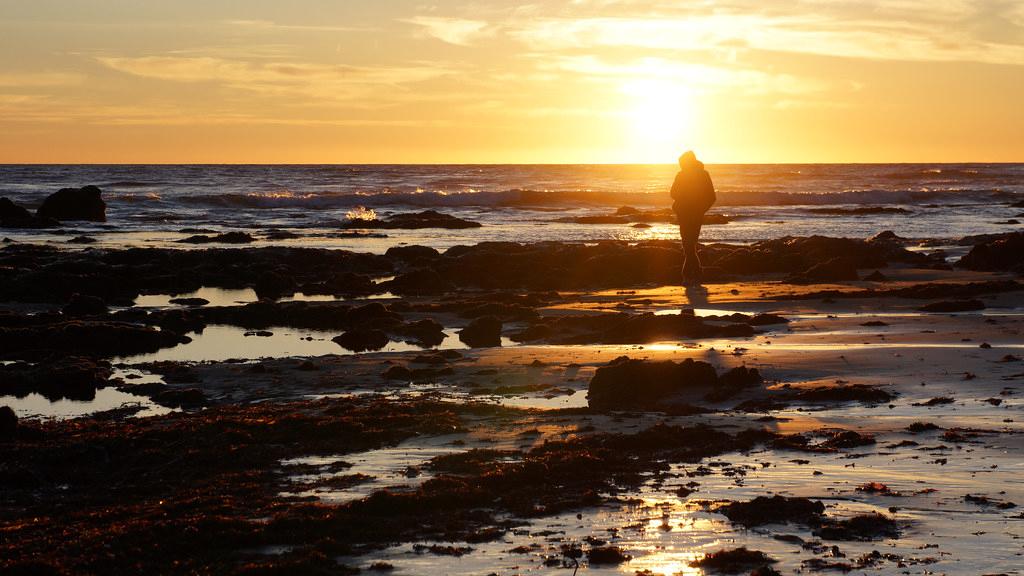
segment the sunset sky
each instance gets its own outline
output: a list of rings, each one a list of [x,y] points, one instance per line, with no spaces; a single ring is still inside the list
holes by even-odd
[[[727,1],[564,0],[445,2],[390,0],[0,0],[0,162],[543,163],[670,162],[685,148],[694,148],[709,162],[1024,161],[1024,1],[975,0],[846,2],[837,0]]]

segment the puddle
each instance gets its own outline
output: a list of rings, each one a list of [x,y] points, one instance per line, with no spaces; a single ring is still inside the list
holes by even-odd
[[[123,408],[137,407],[142,408],[132,416],[143,417],[166,414],[175,410],[154,403],[149,397],[134,395],[120,391],[113,387],[97,389],[94,397],[89,400],[81,400],[61,399],[53,401],[38,393],[31,393],[23,397],[8,395],[0,395],[0,406],[10,406],[19,418],[67,419],[86,416],[99,412]],[[139,384],[164,381],[160,376],[135,369],[115,369],[111,378],[119,378],[130,384]]]
[[[238,306],[255,302],[259,300],[253,288],[237,289],[227,289],[212,287],[203,287],[196,291],[184,294],[175,295],[161,294],[141,295],[134,301],[133,306],[138,307],[177,307],[178,305],[171,303],[170,299],[189,298],[202,298],[209,301],[208,306]]]
[[[619,547],[634,559],[618,566],[583,566],[588,573],[603,574],[705,575],[689,563],[717,550],[743,546],[766,553],[780,562],[772,566],[784,574],[812,571],[802,563],[813,558],[850,562],[875,550],[903,559],[884,559],[878,566],[860,570],[888,574],[961,574],[1002,573],[1021,564],[1017,512],[976,506],[962,501],[965,493],[987,494],[1002,500],[1018,501],[1024,495],[1023,464],[998,449],[944,454],[950,464],[923,466],[925,451],[886,452],[882,446],[895,438],[887,438],[875,448],[848,451],[844,454],[814,455],[812,464],[798,466],[789,460],[803,457],[800,453],[765,451],[747,455],[729,454],[701,464],[673,465],[669,473],[652,478],[637,491],[622,495],[624,501],[536,520],[496,541],[474,544],[439,542],[444,546],[468,546],[474,550],[458,558],[434,556],[409,543],[359,557],[341,558],[343,563],[364,568],[377,561],[393,564],[395,574],[433,573],[442,562],[448,575],[548,572],[545,559],[560,559],[563,543],[589,548],[586,538],[595,538]],[[868,542],[824,541],[825,546],[837,545],[844,556],[836,557],[773,537],[780,534],[793,535],[808,541],[818,541],[808,528],[795,525],[774,525],[745,530],[707,509],[700,501],[741,500],[778,493],[822,500],[828,516],[843,517],[874,511],[894,517],[901,526],[901,538]],[[881,480],[903,496],[893,497],[856,491],[858,485]],[[700,483],[696,491],[684,499],[676,495],[676,489],[691,481]]]
[[[35,392],[21,398],[13,396],[0,396],[0,406],[10,406],[19,418],[67,419],[81,417],[104,411],[138,406],[143,409],[132,416],[139,417],[155,416],[172,412],[173,410],[154,403],[147,397],[137,396],[119,391],[114,387],[98,389],[93,400],[83,401],[63,399],[52,401]]]
[[[368,479],[348,487],[336,488],[326,486],[281,493],[285,497],[315,497],[326,503],[337,504],[363,498],[376,491],[386,488],[396,490],[412,490],[433,476],[429,471],[417,468],[438,456],[467,451],[466,447],[436,444],[424,446],[420,440],[418,445],[408,444],[340,456],[315,456],[281,461],[283,467],[319,467],[323,472],[293,475],[288,478],[295,486],[316,482],[321,483],[356,475],[368,477]],[[442,442],[444,437],[430,439],[434,442]]]
[[[356,354],[331,341],[342,332],[298,329],[286,327],[273,327],[266,329],[272,336],[245,336],[247,330],[228,325],[209,325],[200,333],[188,333],[191,342],[148,354],[114,358],[112,362],[130,364],[160,361],[183,361],[196,362],[235,359],[250,360],[301,356],[306,357],[329,355],[345,355]],[[468,349],[466,345],[459,340],[455,329],[445,330],[446,338],[438,347],[426,348],[417,345],[393,341],[383,348],[369,353],[400,352],[414,352],[435,349]],[[513,346],[517,344],[507,338],[502,338],[503,346]]]

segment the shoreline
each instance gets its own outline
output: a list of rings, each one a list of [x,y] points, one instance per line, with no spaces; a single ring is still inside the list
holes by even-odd
[[[996,238],[983,241],[959,262],[975,270],[907,250],[900,240],[823,239],[705,246],[714,277],[699,291],[664,283],[679,250],[671,242],[465,246],[446,254],[424,247],[401,247],[380,256],[314,249],[92,250],[77,252],[13,245],[0,248],[1,299],[0,331],[6,335],[4,379],[18,378],[25,393],[85,398],[110,389],[139,401],[64,420],[19,418],[1,442],[3,568],[42,566],[61,574],[180,564],[182,569],[254,574],[275,570],[335,573],[392,568],[395,574],[420,573],[444,563],[453,574],[514,573],[580,562],[595,574],[672,574],[742,546],[764,553],[781,573],[850,569],[940,571],[950,574],[997,570],[1019,552],[1011,536],[1024,493],[1014,482],[1024,431],[1016,390],[1022,375],[1024,290]],[[822,512],[748,530],[722,513],[729,507],[781,493],[792,507],[823,503]],[[649,372],[691,362],[717,377],[648,397]],[[244,350],[286,350],[294,343],[325,352],[265,358],[225,355],[213,361],[190,361],[189,345],[210,353],[230,337]],[[618,409],[594,405],[597,373],[622,373]],[[88,331],[92,353],[72,364],[56,359],[85,350],[67,331],[72,323]],[[74,391],[47,383],[58,368],[86,379]],[[963,538],[966,522],[991,535],[983,545]],[[82,534],[77,545],[53,548],[66,529]],[[125,359],[130,349],[147,350],[145,364]],[[380,339],[408,348],[373,352]]]

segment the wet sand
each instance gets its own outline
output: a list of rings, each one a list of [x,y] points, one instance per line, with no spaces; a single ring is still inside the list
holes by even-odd
[[[93,398],[60,399],[62,388],[41,385],[36,373],[55,362],[53,354],[34,348],[8,349],[4,373],[40,390],[0,396],[20,418],[1,440],[0,566],[49,573],[354,573],[526,574],[562,568],[609,574],[775,573],[1016,574],[1023,563],[1020,537],[1022,428],[1018,388],[1024,377],[1024,295],[1011,272],[969,270],[903,255],[859,272],[881,271],[886,281],[848,280],[808,281],[783,270],[723,276],[696,290],[653,281],[593,281],[587,272],[551,291],[512,286],[468,286],[461,280],[443,292],[417,290],[409,275],[439,265],[385,269],[380,260],[367,261],[365,273],[387,288],[295,296],[295,285],[324,282],[312,277],[279,287],[276,304],[268,303],[265,271],[251,269],[216,287],[168,279],[176,291],[121,286],[107,298],[107,310],[75,316],[77,323],[130,322],[191,340],[119,354],[116,340],[77,368],[99,376]],[[591,407],[587,392],[597,371],[622,363],[624,356],[645,367],[660,362],[705,361],[720,377],[736,367],[757,368],[759,379],[734,388],[681,388],[673,399],[619,409]],[[824,504],[813,518],[747,526],[724,515],[728,505],[774,495]],[[6,305],[2,327],[47,326],[60,298],[19,298]],[[458,333],[485,316],[499,318],[499,347],[463,342]],[[383,332],[386,345],[357,353],[335,342],[340,332]],[[714,553],[744,547],[767,556],[731,566],[713,565]],[[444,338],[428,346],[411,327],[429,319]],[[971,309],[959,312],[927,312],[920,309],[946,300]],[[648,385],[640,376],[620,383],[624,398]],[[848,520],[873,513],[871,530],[855,531]],[[52,257],[21,256],[22,271]],[[172,304],[171,297],[207,300]]]

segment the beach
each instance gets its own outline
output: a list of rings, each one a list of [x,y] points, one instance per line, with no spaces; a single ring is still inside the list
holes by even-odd
[[[9,219],[0,231],[0,404],[0,426],[0,566],[18,573],[279,573],[526,574],[561,569],[600,574],[810,573],[1017,574],[1021,565],[1022,435],[1020,384],[1024,376],[1024,232],[1019,232],[1024,165],[892,165],[756,165],[713,167],[720,199],[704,223],[701,254],[706,274],[701,285],[680,286],[681,250],[667,192],[672,166],[510,167],[0,167],[0,195],[34,211],[57,188],[97,183],[106,204],[105,221]]]

